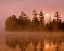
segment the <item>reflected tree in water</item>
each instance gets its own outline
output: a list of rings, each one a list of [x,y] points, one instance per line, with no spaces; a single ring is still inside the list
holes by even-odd
[[[44,50],[44,41],[42,41],[44,40],[40,41],[40,49],[39,47],[40,51],[42,51]]]
[[[25,39],[24,37],[19,38],[22,40],[20,41],[21,40],[17,41],[20,42],[18,44],[21,49],[21,51],[25,51],[25,50],[28,46],[30,44],[30,40],[29,39]]]
[[[30,40],[28,39],[23,38],[25,37],[18,37],[20,38],[16,37],[6,37],[5,42],[7,46],[14,49],[14,47],[15,49],[18,44],[19,46],[21,50],[21,51],[25,51],[25,50],[28,46],[30,44]]]
[[[13,35],[15,36],[11,35],[13,36],[8,35],[10,36],[6,36],[5,41],[6,45],[11,48],[13,49],[16,48],[17,44],[21,50],[21,51],[25,51],[27,47],[28,47],[31,42],[32,42],[32,44],[34,47],[34,51],[37,51],[37,47],[39,44],[40,42],[39,51],[43,51],[44,49],[45,44],[44,43],[50,43],[51,46],[53,41],[53,45],[55,45],[55,49],[56,51],[60,51],[60,47],[62,44],[63,39],[64,41],[64,36],[62,36],[56,37],[58,36],[52,37],[53,38],[46,36],[48,37],[39,36],[41,37],[37,36],[27,36],[29,37],[23,36],[18,36],[20,35],[17,36]],[[46,41],[47,41],[48,42],[46,42]]]
[[[32,43],[34,47],[34,51],[37,51],[37,45],[38,47],[39,40],[37,39],[32,38]]]
[[[15,48],[17,46],[18,42],[16,38],[10,37],[6,37],[5,41],[6,45],[10,47],[11,48]]]
[[[53,41],[54,46],[55,45],[56,45],[55,49],[57,50],[55,51],[60,51],[60,45],[62,45],[62,40],[58,39],[60,40],[56,39]]]

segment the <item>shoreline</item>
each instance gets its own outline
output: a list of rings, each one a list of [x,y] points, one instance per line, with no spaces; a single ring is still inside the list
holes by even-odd
[[[59,33],[64,34],[64,32],[6,32],[5,34],[26,34],[26,33],[30,34],[34,33],[32,34],[44,34],[42,33],[47,34],[48,33],[48,34],[52,33],[50,34],[57,34],[55,33],[61,34]]]

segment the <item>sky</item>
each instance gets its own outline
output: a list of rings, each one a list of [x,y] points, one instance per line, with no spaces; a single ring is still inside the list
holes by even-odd
[[[42,10],[44,14],[44,17],[47,12],[49,15],[49,17],[46,17],[45,16],[46,21],[45,19],[46,22],[48,18],[51,17],[52,19],[56,11],[59,11],[61,14],[61,18],[64,22],[64,17],[63,19],[64,15],[64,0],[0,0],[0,32],[3,31],[4,31],[5,23],[6,18],[10,16],[15,15],[18,17],[21,13],[21,11],[23,11],[27,14],[30,19],[34,16],[32,16],[32,12],[35,8],[39,14],[40,9],[41,10]]]

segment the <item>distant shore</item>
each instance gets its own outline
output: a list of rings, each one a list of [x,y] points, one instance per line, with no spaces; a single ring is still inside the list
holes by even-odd
[[[25,33],[30,34],[58,34],[56,33],[60,34],[64,34],[64,32],[6,32],[6,34],[27,34]]]

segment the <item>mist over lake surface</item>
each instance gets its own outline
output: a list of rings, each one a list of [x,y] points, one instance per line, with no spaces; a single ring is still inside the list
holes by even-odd
[[[0,51],[64,51],[64,6],[63,8],[64,4],[64,0],[0,0]]]
[[[64,32],[15,32],[17,33],[11,32],[7,32],[9,33],[0,34],[0,51],[64,51]]]

